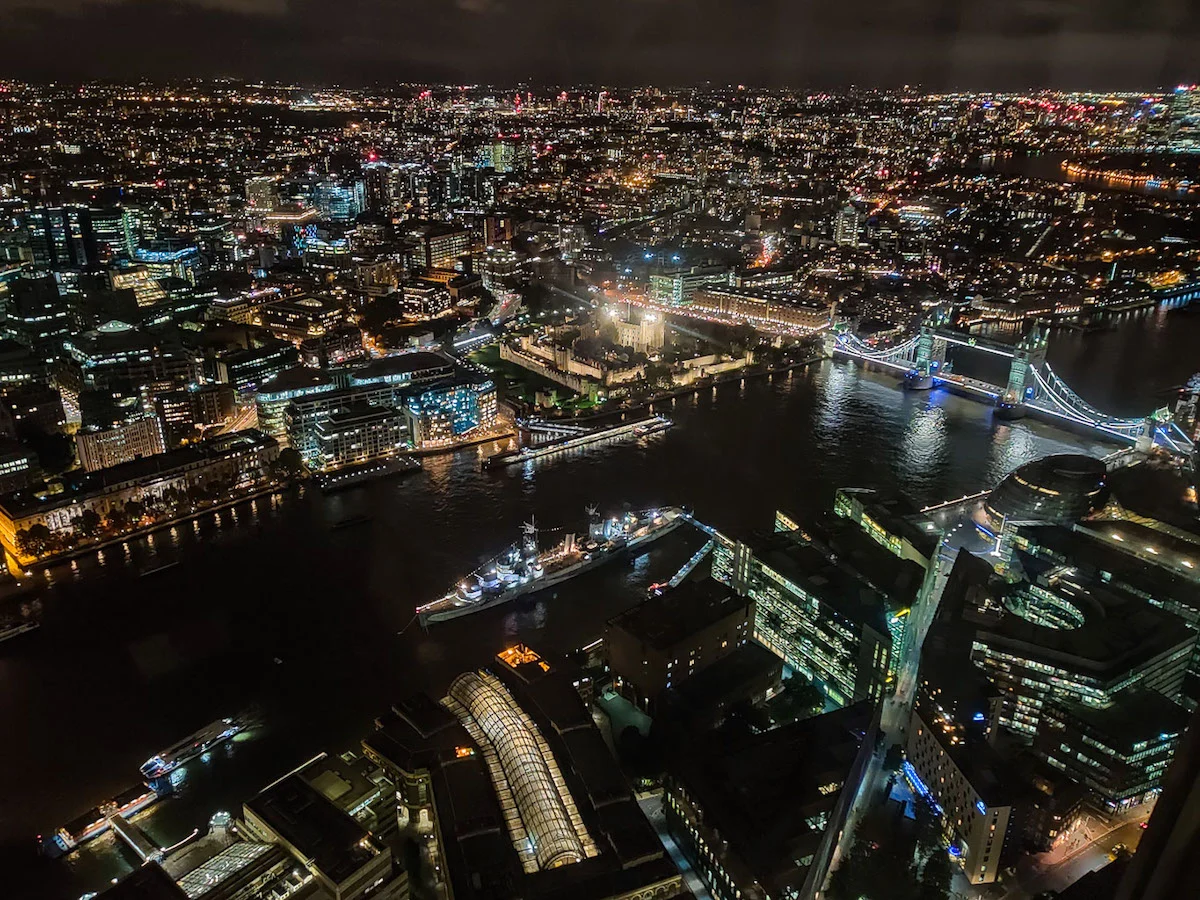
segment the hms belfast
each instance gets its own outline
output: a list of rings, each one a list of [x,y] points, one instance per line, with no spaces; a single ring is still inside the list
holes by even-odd
[[[672,531],[688,517],[678,506],[626,512],[607,518],[601,517],[594,506],[587,510],[588,520],[586,538],[568,530],[559,541],[548,549],[541,549],[539,539],[543,531],[532,521],[523,525],[521,539],[465,577],[455,588],[440,599],[416,608],[416,614],[423,624],[445,621],[498,606],[522,596],[545,590],[651,543]]]

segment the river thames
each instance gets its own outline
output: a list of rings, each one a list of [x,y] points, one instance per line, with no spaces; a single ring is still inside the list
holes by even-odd
[[[51,572],[51,585],[37,595],[44,627],[0,647],[0,821],[6,896],[73,899],[130,869],[135,861],[107,835],[64,861],[38,859],[35,839],[137,782],[138,767],[151,753],[219,717],[244,714],[259,723],[238,739],[187,765],[181,792],[138,821],[160,845],[170,845],[313,755],[352,748],[392,700],[415,691],[441,692],[455,674],[482,663],[517,638],[548,654],[574,649],[601,635],[605,620],[638,600],[648,583],[667,578],[701,544],[701,534],[682,528],[637,558],[591,572],[545,596],[422,630],[412,623],[414,606],[439,596],[476,564],[515,540],[520,524],[534,515],[543,527],[580,525],[589,503],[605,511],[675,503],[693,508],[697,518],[734,536],[770,527],[776,507],[806,516],[828,507],[837,486],[860,485],[900,490],[919,502],[937,501],[980,490],[1027,460],[1055,452],[1108,453],[1116,446],[1029,419],[1011,423],[993,421],[990,408],[944,392],[904,393],[892,377],[834,361],[771,379],[756,379],[679,400],[668,412],[678,427],[633,443],[607,445],[530,466],[481,473],[477,449],[428,460],[423,473],[324,496],[310,489],[255,501],[117,550]],[[1200,368],[1200,315],[1158,309],[1124,316],[1111,331],[1088,334],[1055,332],[1048,351],[1051,365],[1086,399],[1117,414],[1144,414],[1168,402],[1169,390]],[[333,524],[358,515],[370,521],[336,529]]]

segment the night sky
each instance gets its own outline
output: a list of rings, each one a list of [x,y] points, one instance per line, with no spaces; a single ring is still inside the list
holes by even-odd
[[[1136,89],[1200,80],[1200,0],[600,0],[68,0],[0,0],[0,76],[46,79],[219,76],[355,83],[412,81],[642,84],[684,84],[705,81],[812,87],[919,84],[929,88],[1015,89],[1038,86],[1103,89]]]

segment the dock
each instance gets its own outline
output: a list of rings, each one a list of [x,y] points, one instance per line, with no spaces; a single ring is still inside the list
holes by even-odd
[[[498,454],[487,458],[483,463],[483,468],[490,468],[518,464],[581,448],[600,441],[626,438],[640,435],[648,426],[658,431],[671,427],[674,423],[667,417],[659,415],[587,431],[581,434],[568,434],[563,437],[521,450]]]
[[[138,856],[143,862],[158,861],[163,858],[163,850],[156,845],[138,826],[123,816],[118,812],[114,811],[106,816],[106,820],[112,829]]]

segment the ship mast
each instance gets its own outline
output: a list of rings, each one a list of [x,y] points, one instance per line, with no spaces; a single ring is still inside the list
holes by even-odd
[[[532,559],[537,557],[539,552],[538,539],[538,530],[535,517],[531,517],[530,521],[522,524],[522,556],[527,559]]]

